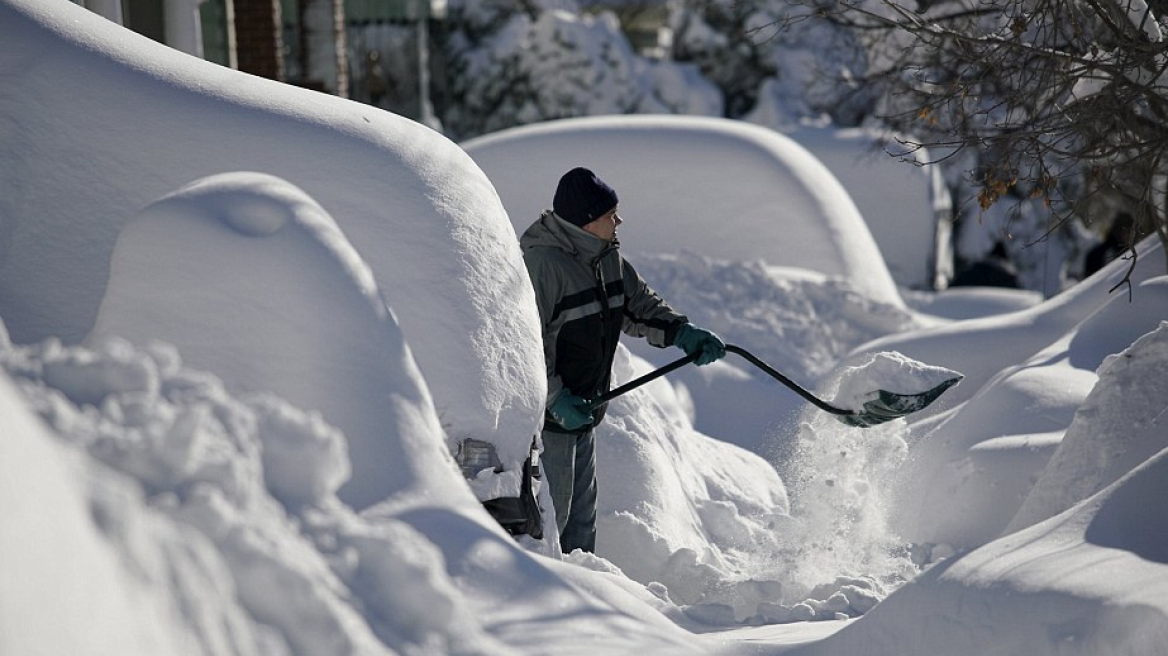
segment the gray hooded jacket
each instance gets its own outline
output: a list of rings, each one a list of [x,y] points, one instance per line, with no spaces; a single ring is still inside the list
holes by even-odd
[[[566,391],[589,400],[609,390],[612,364],[620,332],[645,339],[656,347],[672,346],[677,330],[688,321],[661,299],[620,256],[617,243],[609,243],[560,218],[553,211],[547,211],[525,231],[520,240],[526,266],[533,283],[543,330],[543,340],[548,379],[547,407]],[[548,413],[544,428],[565,432]],[[594,412],[594,425],[602,419],[605,410],[603,406]]]

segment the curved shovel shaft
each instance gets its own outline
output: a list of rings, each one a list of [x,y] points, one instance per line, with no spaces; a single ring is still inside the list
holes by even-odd
[[[830,404],[815,396],[810,392],[744,349],[734,345],[726,345],[727,351],[735,353],[746,359],[773,378],[786,386],[803,398],[817,407],[826,412],[837,415],[851,415],[856,414],[854,411],[837,407]]]
[[[590,401],[590,408],[593,409],[611,400],[696,360],[699,354],[695,353],[694,355],[681,358],[610,391],[603,394]]]
[[[946,390],[961,381],[960,376],[947,380],[925,392],[917,394],[901,394],[880,390],[873,393],[876,398],[864,404],[864,409],[859,411],[837,407],[819,398],[743,348],[727,343],[726,350],[742,357],[823,411],[833,414],[843,423],[857,427],[869,427],[899,418],[928,406]],[[698,353],[681,358],[597,397],[589,403],[594,408],[696,360]]]

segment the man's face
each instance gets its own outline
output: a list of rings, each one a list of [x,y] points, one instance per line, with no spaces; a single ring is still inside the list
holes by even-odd
[[[583,227],[583,229],[603,240],[610,242],[615,241],[618,226],[623,222],[618,213],[618,207],[614,208]]]

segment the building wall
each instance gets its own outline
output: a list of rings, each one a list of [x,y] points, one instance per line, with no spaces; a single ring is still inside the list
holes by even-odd
[[[431,0],[71,0],[145,36],[216,63],[260,76],[376,105],[435,127],[430,98],[431,72],[429,33],[438,17],[434,14]]]

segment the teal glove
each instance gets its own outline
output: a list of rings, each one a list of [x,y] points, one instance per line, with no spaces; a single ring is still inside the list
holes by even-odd
[[[564,428],[571,431],[590,425],[593,421],[592,411],[589,402],[582,398],[565,391],[558,396],[547,409],[555,421]]]
[[[723,357],[726,351],[726,345],[717,335],[709,331],[687,323],[678,330],[673,343],[683,350],[688,357],[698,353],[695,363],[700,366],[711,363]]]

